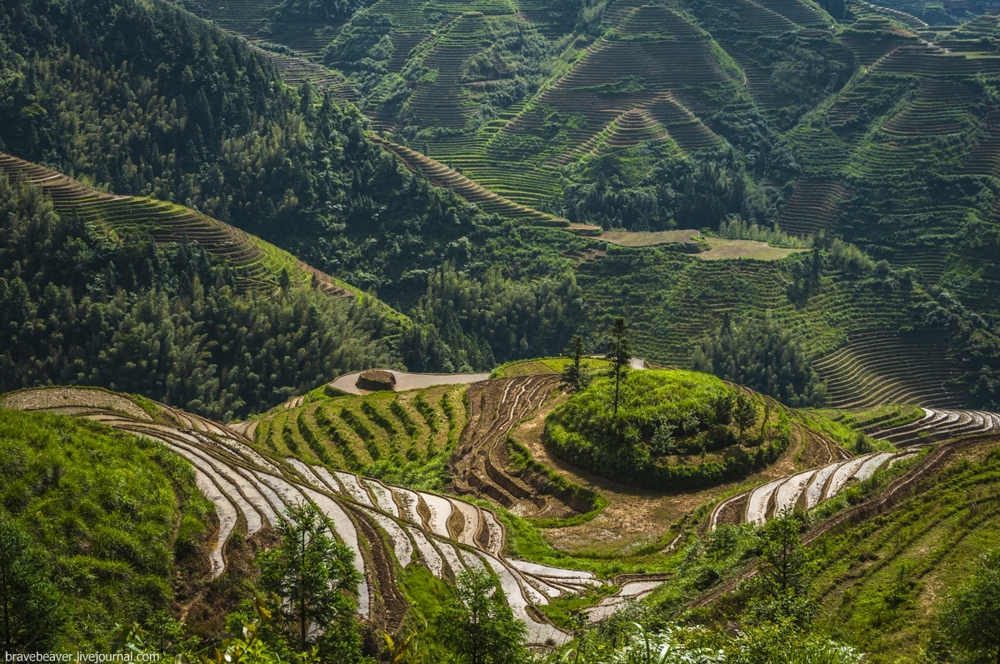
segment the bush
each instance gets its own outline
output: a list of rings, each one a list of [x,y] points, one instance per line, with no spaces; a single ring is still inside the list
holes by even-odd
[[[778,425],[770,424],[770,438],[753,449],[742,446],[736,433],[719,415],[726,415],[727,408],[716,409],[717,404],[728,404],[732,390],[716,377],[684,371],[648,371],[631,372],[624,382],[617,417],[612,410],[614,383],[608,376],[600,376],[586,389],[577,393],[547,418],[543,441],[553,454],[591,471],[627,484],[655,489],[705,487],[740,478],[773,462],[787,447],[789,436],[788,419],[780,411],[776,416]],[[755,411],[759,405],[758,399],[748,399]]]

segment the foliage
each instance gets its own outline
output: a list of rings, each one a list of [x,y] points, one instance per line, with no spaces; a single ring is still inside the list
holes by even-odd
[[[733,215],[720,222],[718,231],[720,237],[730,239],[742,239],[766,242],[774,246],[794,248],[802,248],[812,246],[812,241],[808,238],[802,238],[785,234],[778,227],[772,228],[763,227],[756,224],[748,224],[738,215]]]
[[[523,623],[515,619],[497,577],[488,569],[471,569],[459,575],[456,584],[456,597],[443,607],[433,620],[434,629],[440,642],[451,651],[458,664],[517,664],[528,661],[529,655],[523,645],[526,634],[526,628]]]
[[[615,382],[615,387],[613,403],[613,417],[617,418],[619,405],[620,387],[621,381],[625,379],[631,362],[631,343],[626,323],[623,317],[616,317],[612,327],[608,334],[608,352],[605,358],[612,364],[611,374]]]
[[[0,409],[0,503],[3,507],[0,572],[14,570],[19,581],[32,587],[7,586],[14,592],[31,592],[34,601],[18,602],[16,613],[22,620],[31,619],[32,647],[109,649],[116,624],[143,623],[169,608],[174,595],[171,585],[180,568],[197,564],[202,554],[201,546],[215,512],[194,488],[194,474],[189,464],[150,440],[114,432],[101,425],[59,416]]]
[[[716,161],[699,161],[659,159],[643,175],[638,175],[623,156],[605,155],[575,167],[574,180],[579,180],[581,184],[572,184],[563,191],[563,212],[570,220],[635,231],[653,231],[674,228],[715,228],[731,215],[738,215],[754,224],[768,222],[774,218],[773,205],[764,189],[758,186],[732,154],[723,155]]]
[[[613,410],[615,387],[613,377],[598,376],[589,387],[575,394],[547,417],[543,441],[552,453],[588,470],[630,485],[661,489],[708,486],[741,477],[774,461],[788,444],[788,419],[777,413],[778,425],[769,429],[762,427],[760,435],[743,447],[730,427],[717,419],[718,406],[730,389],[718,379],[707,375],[681,371],[644,370],[632,372],[620,388],[620,407],[616,415]],[[752,399],[754,411],[758,409],[758,400]]]
[[[364,7],[366,3],[355,0],[282,0],[281,2],[268,10],[268,16],[275,23],[292,22],[313,22],[328,23],[344,21],[360,8]]]
[[[451,242],[472,233],[475,214],[467,204],[411,175],[363,136],[363,120],[355,109],[340,104],[327,92],[317,96],[307,87],[297,93],[282,86],[272,66],[244,42],[194,18],[171,4],[104,0],[19,0],[4,4],[0,35],[9,57],[0,58],[0,149],[105,186],[119,194],[141,194],[182,203],[271,240],[316,266],[362,287],[405,293],[424,284],[403,277],[412,271],[437,267]]]
[[[277,527],[281,540],[277,548],[263,553],[259,558],[261,573],[259,583],[264,592],[273,593],[281,599],[280,608],[289,638],[295,642],[299,652],[306,652],[309,644],[318,643],[321,655],[345,662],[356,660],[360,655],[360,638],[355,623],[356,600],[353,596],[362,578],[353,564],[354,553],[331,534],[331,527],[318,509],[309,502],[290,506]],[[313,625],[320,625],[324,628],[320,634],[314,632]]]
[[[974,662],[992,663],[1000,661],[1000,548],[982,553],[970,577],[949,596],[942,620],[947,637]]]
[[[60,600],[56,587],[50,580],[51,573],[45,554],[31,546],[30,540],[20,525],[4,515],[0,515],[0,649],[5,655],[26,651],[31,647],[41,650],[49,648],[64,619]]]
[[[370,338],[391,333],[396,324],[367,302],[334,299],[307,288],[292,288],[270,299],[233,292],[233,273],[223,264],[214,264],[200,246],[185,244],[158,249],[149,237],[110,242],[77,218],[61,219],[36,188],[9,185],[0,177],[0,332],[4,339],[0,356],[0,391],[52,383],[94,385],[136,393],[222,420],[271,407],[344,371],[393,362],[384,343]]]
[[[914,483],[913,490],[886,513],[832,530],[808,546],[814,562],[810,594],[820,606],[813,629],[867,652],[873,664],[891,663],[905,657],[919,661],[922,652],[935,658],[959,662],[961,653],[949,641],[940,618],[948,606],[947,597],[968,580],[981,555],[1000,546],[999,502],[994,499],[1000,492],[1000,454],[994,441],[984,441],[950,458],[945,464]],[[857,504],[862,497],[857,496],[848,504]]]
[[[451,264],[428,276],[427,291],[409,315],[418,325],[404,332],[399,350],[407,367],[417,371],[466,371],[491,369],[496,363],[547,354],[552,356],[562,351],[573,334],[583,321],[578,288],[571,273],[526,283],[519,283],[503,278],[500,268],[490,268],[482,282],[457,272]]]
[[[797,338],[770,318],[751,320],[739,326],[732,325],[726,315],[719,328],[695,348],[693,355],[693,369],[708,372],[776,398],[791,406],[821,405],[825,399],[826,389]]]
[[[572,335],[569,348],[570,359],[561,375],[560,383],[566,391],[573,392],[578,391],[585,380],[582,371],[583,339],[578,335]]]
[[[758,569],[763,588],[771,597],[778,599],[801,593],[805,587],[805,576],[808,570],[808,556],[798,537],[802,522],[793,515],[789,508],[767,522],[764,527],[762,537],[762,554]]]

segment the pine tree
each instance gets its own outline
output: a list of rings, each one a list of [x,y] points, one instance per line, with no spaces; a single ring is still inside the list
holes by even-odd
[[[523,645],[526,637],[526,626],[514,617],[505,595],[495,575],[487,569],[472,569],[461,574],[457,579],[456,598],[450,601],[435,617],[433,621],[441,643],[454,653],[456,661],[462,664],[519,664],[529,661],[529,656]]]
[[[582,376],[582,368],[581,364],[584,346],[582,337],[579,335],[574,335],[571,339],[569,349],[571,360],[562,373],[561,384],[563,388],[570,392],[575,392],[580,389]]]
[[[324,626],[323,641],[327,654],[339,657],[339,661],[351,661],[357,658],[360,641],[354,623],[356,603],[353,597],[363,579],[353,564],[354,554],[347,546],[331,536],[326,519],[312,503],[291,505],[277,528],[282,540],[278,547],[261,555],[260,562],[261,572],[260,583],[262,590],[280,597],[289,637],[294,640],[300,652],[305,652],[316,638],[311,627],[315,624]]]
[[[610,333],[608,343],[609,351],[605,358],[612,363],[612,374],[615,380],[615,388],[613,405],[614,417],[617,417],[620,395],[620,382],[625,379],[630,364],[632,348],[626,323],[624,317],[616,317]]]

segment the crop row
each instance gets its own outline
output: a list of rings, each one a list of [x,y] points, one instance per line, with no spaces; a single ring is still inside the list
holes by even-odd
[[[13,181],[27,181],[39,186],[52,201],[56,211],[77,216],[101,232],[120,236],[152,237],[158,245],[191,242],[201,245],[208,253],[229,263],[234,270],[236,287],[242,291],[273,292],[276,285],[276,275],[283,269],[288,269],[293,280],[304,282],[315,279],[323,292],[333,296],[341,296],[350,293],[328,275],[279,250],[264,243],[241,230],[185,207],[143,197],[117,196],[97,191],[52,170],[0,153],[0,173],[5,174]]]
[[[361,617],[386,621],[388,629],[398,629],[408,605],[396,584],[394,558],[403,569],[417,563],[426,566],[436,577],[453,579],[467,569],[489,568],[498,576],[515,616],[526,624],[529,644],[562,643],[570,637],[550,624],[529,608],[602,585],[592,574],[508,559],[501,554],[506,534],[495,514],[463,500],[426,491],[416,491],[317,465],[310,465],[294,457],[273,460],[255,451],[246,439],[227,428],[157,403],[154,415],[125,397],[95,390],[60,388],[22,392],[5,397],[4,406],[29,410],[48,410],[103,422],[122,431],[157,440],[191,464],[199,490],[214,504],[219,525],[210,557],[216,577],[226,566],[225,543],[235,531],[250,537],[276,523],[293,504],[312,503],[328,518],[332,531],[355,554],[353,563],[362,578],[358,591],[358,610]]]
[[[849,343],[815,363],[816,369],[828,384],[828,402],[832,407],[846,408],[894,403],[908,403],[933,407],[952,407],[961,405],[961,399],[955,391],[947,387],[946,382],[956,375],[957,370],[946,357],[946,350],[938,339],[885,332],[874,332],[855,335]]]
[[[925,43],[899,46],[876,62],[872,69],[879,72],[912,74],[924,76],[959,77],[972,77],[982,74],[1000,74],[1000,57],[983,57],[971,58],[958,54],[948,53],[939,48]]]
[[[373,140],[393,152],[409,170],[421,173],[433,183],[450,189],[467,200],[477,205],[487,213],[515,219],[522,219],[532,223],[551,226],[568,227],[570,223],[564,219],[539,212],[513,202],[485,188],[477,182],[434,160],[409,148],[372,136]]]
[[[839,217],[839,204],[849,197],[849,193],[838,181],[829,179],[815,180],[803,178],[797,181],[792,195],[782,208],[779,219],[780,228],[787,233],[803,236],[814,234],[832,227]]]
[[[436,77],[433,82],[418,83],[408,102],[415,119],[421,126],[433,126],[449,128],[463,128],[472,112],[471,105],[465,100],[465,93],[460,84],[464,64],[482,49],[477,46],[437,46],[422,61],[423,66],[436,71]]]

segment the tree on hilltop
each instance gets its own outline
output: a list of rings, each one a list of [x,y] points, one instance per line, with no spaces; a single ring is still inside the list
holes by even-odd
[[[615,388],[613,404],[614,417],[617,416],[620,394],[620,383],[626,377],[632,356],[631,342],[624,317],[616,317],[609,334],[608,344],[609,350],[605,358],[612,363],[612,375],[615,381]]]
[[[581,386],[582,376],[582,357],[584,350],[583,338],[579,335],[573,335],[570,342],[570,346],[569,350],[571,361],[565,368],[561,377],[561,386],[569,392],[575,392],[579,390]]]

